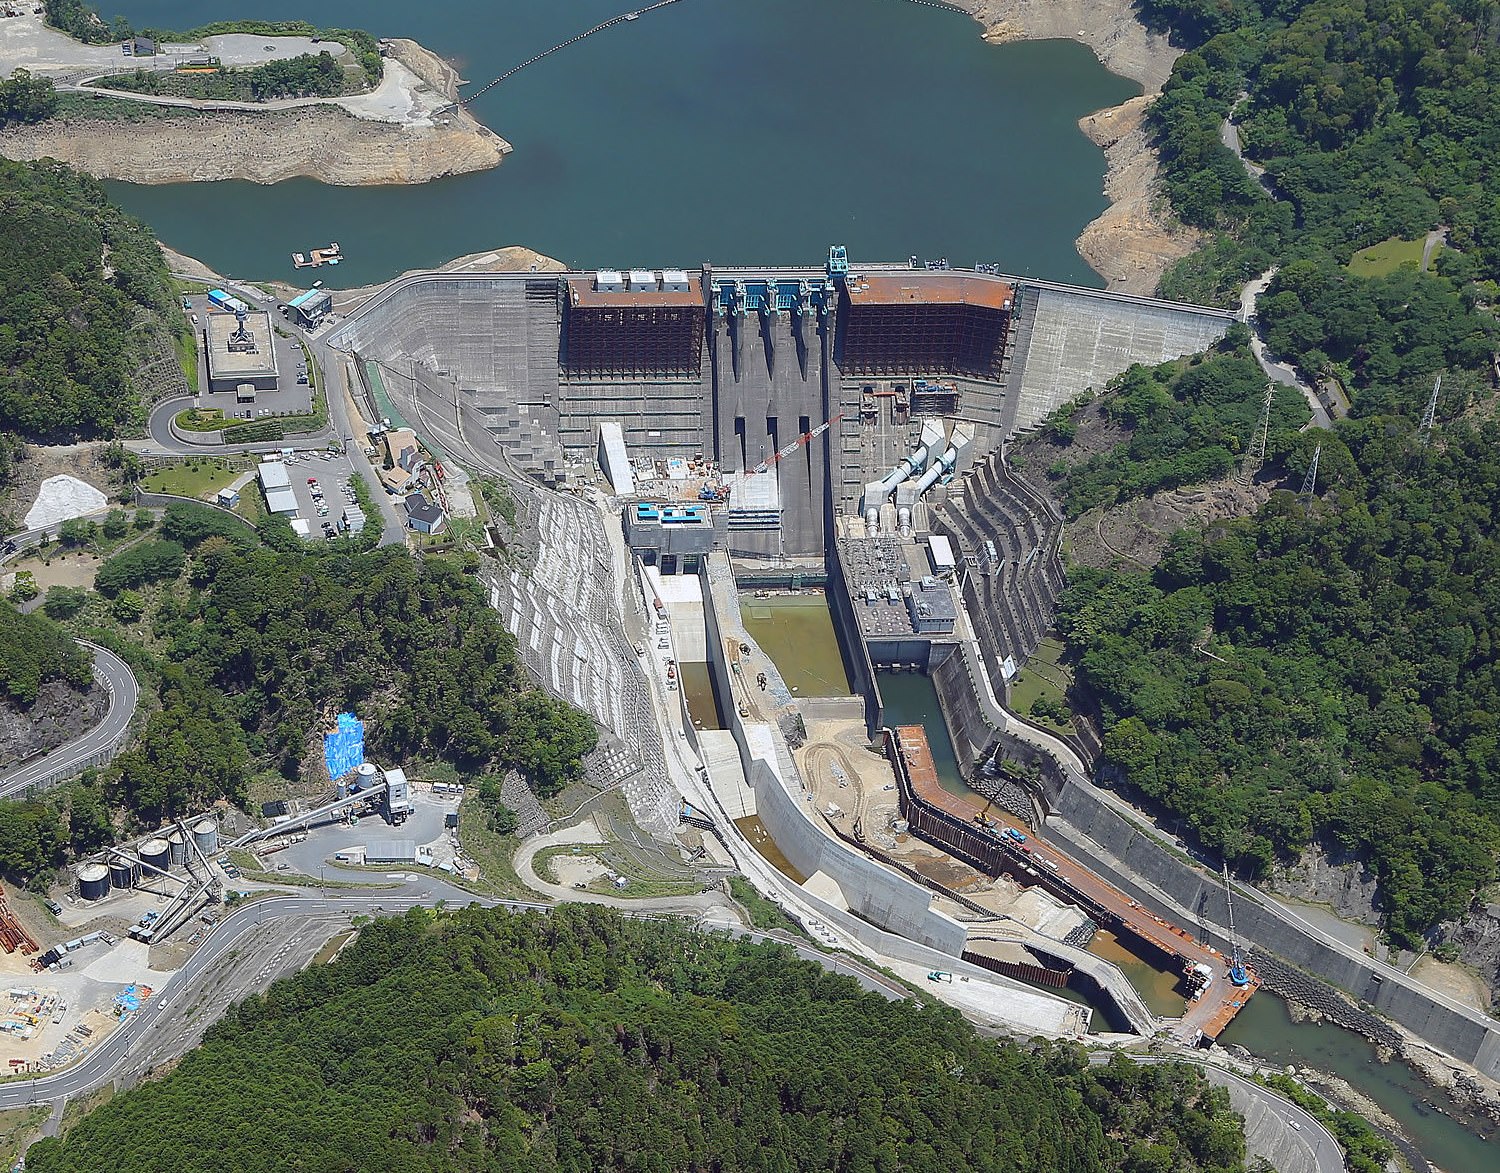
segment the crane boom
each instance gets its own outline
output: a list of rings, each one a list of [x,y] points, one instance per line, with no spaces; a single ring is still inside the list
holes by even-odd
[[[843,413],[838,413],[812,430],[801,434],[783,447],[773,455],[762,461],[750,471],[756,474],[763,473],[786,457],[791,455],[801,447],[824,433],[835,423],[842,418]]]

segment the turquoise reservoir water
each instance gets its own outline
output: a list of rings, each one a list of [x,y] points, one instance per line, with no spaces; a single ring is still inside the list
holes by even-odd
[[[956,263],[996,262],[1009,271],[1098,285],[1072,242],[1102,208],[1103,154],[1077,131],[1078,117],[1138,93],[1137,85],[1107,72],[1085,47],[1068,41],[988,46],[967,16],[898,0],[683,0],[611,28],[526,69],[475,102],[475,114],[516,148],[495,170],[413,186],[338,188],[300,179],[268,187],[239,182],[158,186],[110,185],[113,197],[152,224],[166,242],[234,276],[296,279],[289,253],[337,240],[348,258],[329,283],[347,287],[500,245],[523,244],[579,266],[726,263],[818,263],[831,243],[845,243],[856,261],[946,256]],[[221,17],[296,18],[415,39],[458,64],[471,92],[516,63],[637,4],[635,0],[451,0],[425,6],[382,0],[256,0],[231,12],[188,0],[126,0],[106,7],[141,26],[183,28]]]

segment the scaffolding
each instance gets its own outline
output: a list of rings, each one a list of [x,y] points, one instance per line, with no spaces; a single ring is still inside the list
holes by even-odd
[[[695,379],[701,375],[706,315],[696,277],[691,280],[689,291],[655,290],[608,291],[592,289],[588,280],[569,281],[564,313],[561,364],[565,377],[589,379]]]
[[[841,288],[838,359],[842,371],[857,376],[924,375],[967,375],[997,380],[1001,375],[1014,307],[1013,289],[1002,282],[981,282],[945,274],[939,280],[913,276],[849,278]]]

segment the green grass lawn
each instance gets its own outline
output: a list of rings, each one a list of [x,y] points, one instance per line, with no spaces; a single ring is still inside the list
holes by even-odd
[[[1390,274],[1406,263],[1420,268],[1425,241],[1425,237],[1409,240],[1393,237],[1354,253],[1347,267],[1352,274],[1361,277],[1380,277]]]
[[[174,336],[174,346],[180,365],[191,391],[196,394],[198,390],[198,355],[195,335],[191,332]]]
[[[152,493],[167,493],[190,497],[205,498],[228,486],[236,477],[236,471],[221,466],[216,462],[205,459],[167,466],[152,470],[141,481],[142,490]]]
[[[1062,724],[1034,712],[1034,707],[1044,696],[1065,702],[1067,689],[1071,682],[1071,677],[1067,669],[1059,663],[1064,648],[1060,641],[1048,639],[1042,641],[1034,654],[1010,684],[1011,707],[1040,725],[1061,734],[1074,733],[1072,723]]]

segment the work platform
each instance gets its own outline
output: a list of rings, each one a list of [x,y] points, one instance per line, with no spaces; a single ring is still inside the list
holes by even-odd
[[[1260,977],[1249,970],[1247,985],[1237,986],[1229,980],[1230,959],[1217,949],[1142,907],[1133,899],[1096,876],[1056,846],[1004,822],[999,811],[990,804],[944,790],[939,782],[923,726],[903,726],[887,731],[887,748],[896,772],[902,813],[915,833],[990,875],[1010,870],[1080,907],[1105,928],[1123,930],[1165,958],[1189,979],[1208,968],[1208,979],[1186,1003],[1184,1015],[1170,1026],[1175,1040],[1188,1045],[1216,1039],[1259,987]]]

